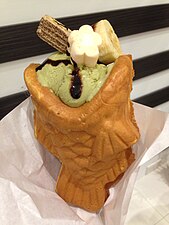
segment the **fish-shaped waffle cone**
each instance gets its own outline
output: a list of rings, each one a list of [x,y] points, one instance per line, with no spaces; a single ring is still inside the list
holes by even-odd
[[[34,105],[34,121],[35,135],[39,142],[44,146],[55,156],[60,160],[62,164],[59,176],[57,180],[56,191],[66,202],[75,205],[92,212],[100,210],[108,196],[108,187],[116,181],[124,173],[134,160],[134,155],[130,147],[139,139],[139,131],[134,116],[134,111],[130,97],[130,93],[132,89],[132,81],[134,73],[131,56],[123,55],[118,58],[115,63],[110,74],[105,83],[91,101],[77,108],[72,108],[66,105],[55,95],[48,88],[41,86],[37,79],[36,70],[37,64],[31,64],[25,71],[25,81],[32,98]]]

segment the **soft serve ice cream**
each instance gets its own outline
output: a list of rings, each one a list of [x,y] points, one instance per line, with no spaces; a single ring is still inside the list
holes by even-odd
[[[47,87],[55,93],[63,102],[71,107],[78,107],[86,102],[90,101],[95,95],[103,84],[108,76],[113,64],[107,66],[103,64],[97,64],[93,67],[89,67],[82,64],[78,66],[72,62],[71,57],[66,54],[57,52],[50,56],[46,62],[37,68],[37,76],[39,81],[43,86]]]
[[[99,90],[104,83],[109,74],[112,68],[114,60],[108,65],[102,63],[98,63],[99,55],[99,48],[102,43],[102,38],[100,34],[94,31],[92,27],[88,25],[83,25],[78,30],[74,30],[69,34],[68,41],[68,49],[67,49],[70,54],[66,53],[57,52],[53,54],[49,57],[47,61],[37,68],[37,73],[39,82],[44,86],[50,88],[63,102],[71,107],[78,107],[86,102],[90,101],[95,95]]]

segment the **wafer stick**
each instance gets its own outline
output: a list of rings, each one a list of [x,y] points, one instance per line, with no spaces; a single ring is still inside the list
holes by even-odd
[[[47,15],[45,15],[45,16],[41,18],[37,31],[37,35],[44,41],[59,51],[63,53],[65,53],[67,49],[68,45],[68,37],[70,33],[70,30],[68,29],[62,24],[53,18]]]

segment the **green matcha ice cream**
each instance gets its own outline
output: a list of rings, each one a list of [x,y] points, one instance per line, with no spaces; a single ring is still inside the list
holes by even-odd
[[[48,87],[50,89],[66,104],[71,107],[78,107],[86,102],[90,101],[96,94],[104,83],[108,76],[113,64],[107,66],[103,64],[98,64],[94,67],[88,67],[83,65],[81,66],[73,65],[75,64],[71,61],[71,57],[65,54],[60,53],[56,52],[48,58],[48,60],[44,63],[37,69],[37,73],[38,79],[42,86]]]

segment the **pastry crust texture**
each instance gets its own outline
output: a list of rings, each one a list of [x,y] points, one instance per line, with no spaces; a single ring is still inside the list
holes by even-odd
[[[66,105],[50,90],[46,87],[41,86],[37,79],[36,68],[39,64],[31,64],[25,71],[24,75],[26,84],[31,95],[34,106],[34,129],[35,135],[39,142],[55,156],[59,159],[62,164],[59,176],[57,180],[56,191],[67,203],[78,206],[91,212],[95,212],[100,210],[108,196],[108,187],[116,181],[124,173],[134,160],[134,155],[131,148],[137,141],[140,135],[135,119],[133,106],[129,96],[132,89],[132,82],[134,74],[131,55],[122,55],[116,61],[106,81],[99,91],[90,102],[88,102],[77,108],[72,108]]]

